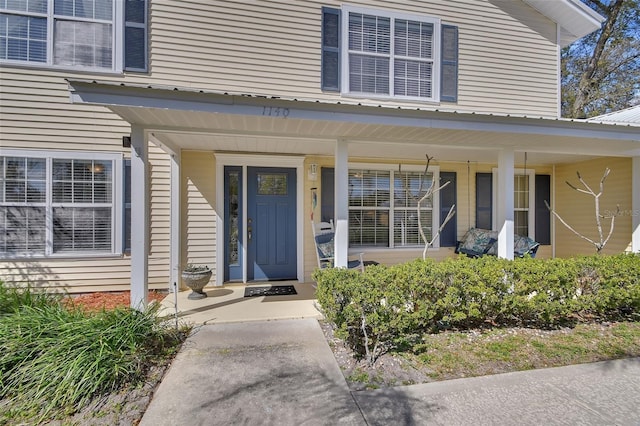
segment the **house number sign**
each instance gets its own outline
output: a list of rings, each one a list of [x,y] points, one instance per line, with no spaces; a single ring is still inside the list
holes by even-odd
[[[262,116],[273,117],[280,117],[284,118],[288,117],[290,113],[290,109],[288,108],[274,107],[265,107],[267,106],[263,107]]]

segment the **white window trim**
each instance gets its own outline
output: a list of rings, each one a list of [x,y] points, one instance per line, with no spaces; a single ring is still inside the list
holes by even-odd
[[[529,197],[528,220],[528,237],[535,240],[535,169],[528,169],[514,169],[514,175],[524,175],[526,173],[529,177]],[[497,188],[498,180],[498,168],[492,168],[492,182],[493,188]],[[497,212],[497,191],[493,190],[492,205],[493,212]],[[497,230],[497,214],[493,213],[492,224],[493,230]],[[514,192],[515,194],[515,187]],[[515,213],[515,206],[514,211]]]
[[[355,170],[390,171],[390,198],[388,210],[389,210],[389,244],[387,247],[375,246],[365,246],[349,247],[350,250],[359,250],[366,249],[367,251],[376,250],[386,250],[390,249],[399,250],[414,250],[425,247],[422,245],[411,245],[395,246],[394,239],[394,227],[395,211],[393,191],[394,189],[394,174],[399,171],[406,172],[424,172],[426,167],[419,165],[407,165],[371,163],[356,163],[348,162],[348,171]],[[440,218],[440,197],[433,193],[432,208],[432,234],[439,228]],[[439,182],[440,167],[430,165],[427,172],[433,174],[433,183]],[[436,238],[430,248],[439,248],[439,238]],[[374,207],[370,207],[369,210],[387,210],[387,208]],[[356,205],[348,209],[361,210]]]
[[[112,29],[113,33],[112,42],[112,68],[90,67],[75,65],[71,66],[65,65],[57,65],[53,63],[54,49],[54,23],[55,19],[54,10],[53,0],[48,0],[47,4],[48,10],[45,14],[39,13],[0,8],[0,13],[23,16],[39,17],[47,19],[47,47],[46,45],[47,58],[46,62],[23,61],[17,60],[0,59],[0,64],[5,65],[41,69],[68,70],[101,74],[123,73],[124,60],[124,2],[121,0],[113,0],[113,14]],[[101,22],[101,20],[91,20],[80,18],[70,17],[70,20],[78,21]]]
[[[45,204],[47,221],[46,228],[45,254],[24,254],[14,255],[0,254],[0,259],[11,260],[49,258],[74,258],[97,257],[114,257],[123,255],[123,234],[124,220],[122,212],[123,182],[123,163],[122,154],[116,153],[81,152],[75,151],[71,152],[59,151],[7,149],[0,149],[0,156],[36,158],[46,158],[46,200]],[[113,162],[112,199],[112,209],[111,252],[73,252],[53,253],[53,230],[49,222],[52,212],[53,206],[52,197],[52,165],[53,159],[99,160]],[[99,206],[101,203],[88,203],[92,206]]]
[[[403,13],[380,9],[367,8],[348,5],[343,5],[342,10],[343,14],[341,20],[341,62],[340,79],[341,95],[359,98],[370,98],[396,100],[404,100],[436,103],[440,102],[441,56],[441,19],[425,15]],[[391,31],[392,39],[390,48],[389,81],[389,95],[371,93],[349,92],[349,16],[350,12],[391,18]],[[428,98],[412,96],[399,96],[393,94],[394,86],[393,59],[395,59],[393,37],[394,26],[392,22],[396,19],[419,21],[433,24],[433,64],[432,97]]]

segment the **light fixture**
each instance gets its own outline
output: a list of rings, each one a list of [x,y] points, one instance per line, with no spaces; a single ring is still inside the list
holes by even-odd
[[[91,171],[95,174],[100,173],[104,171],[104,164],[94,162],[90,168]]]
[[[317,179],[317,172],[318,166],[316,163],[312,163],[309,165],[308,174],[308,179],[311,181],[316,181]]]

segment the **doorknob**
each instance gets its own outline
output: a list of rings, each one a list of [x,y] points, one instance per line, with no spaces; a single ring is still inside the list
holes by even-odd
[[[251,241],[252,237],[252,219],[250,218],[248,219],[247,230],[247,235],[248,241]]]

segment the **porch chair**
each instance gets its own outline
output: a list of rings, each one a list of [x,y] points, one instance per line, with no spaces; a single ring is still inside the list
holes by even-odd
[[[319,269],[330,268],[334,267],[334,241],[335,231],[333,221],[317,223],[311,222],[318,265]],[[358,268],[363,273],[365,264],[363,258],[363,253],[359,253],[359,259],[348,261],[347,266],[348,269],[354,269]]]

